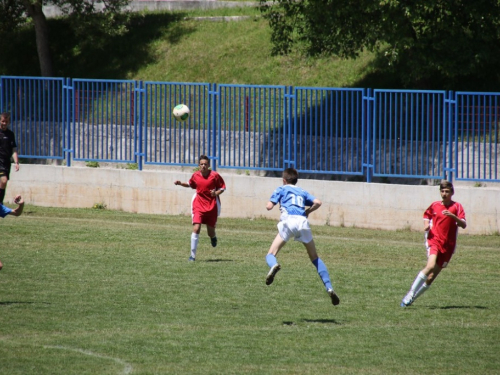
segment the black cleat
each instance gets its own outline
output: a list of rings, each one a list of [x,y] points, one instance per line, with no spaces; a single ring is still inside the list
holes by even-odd
[[[266,278],[266,285],[270,285],[273,283],[274,279],[274,278],[277,273],[281,268],[282,267],[278,264],[275,264],[270,270]]]
[[[333,305],[337,306],[340,302],[340,300],[339,298],[336,294],[333,289],[329,289],[328,292],[329,295],[331,299]]]

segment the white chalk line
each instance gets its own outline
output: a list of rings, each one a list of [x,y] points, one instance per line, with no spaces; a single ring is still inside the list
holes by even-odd
[[[126,375],[131,374],[133,370],[132,366],[128,363],[118,358],[115,358],[98,354],[87,350],[80,349],[61,346],[44,346],[44,348],[64,350],[71,351],[79,353],[86,355],[95,357],[108,360],[111,360],[119,364],[124,366],[124,370],[120,373]]]

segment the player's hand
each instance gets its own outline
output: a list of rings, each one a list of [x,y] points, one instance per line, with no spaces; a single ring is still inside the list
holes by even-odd
[[[181,183],[181,181],[177,180],[175,182],[174,180],[174,185],[180,185]]]
[[[22,195],[17,195],[14,199],[14,203],[17,204],[23,204],[24,202],[21,196]]]
[[[443,214],[446,216],[450,217],[454,217],[455,215],[448,210],[443,210],[442,213]]]

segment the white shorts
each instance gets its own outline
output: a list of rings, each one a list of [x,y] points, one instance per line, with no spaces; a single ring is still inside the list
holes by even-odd
[[[306,217],[298,215],[282,215],[281,221],[277,225],[279,233],[282,239],[286,242],[292,238],[296,241],[298,241],[306,244],[312,241],[312,232],[308,221]]]

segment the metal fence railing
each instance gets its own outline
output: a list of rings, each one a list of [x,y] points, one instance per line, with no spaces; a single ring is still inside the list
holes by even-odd
[[[0,81],[0,110],[11,112],[12,128],[16,135],[19,156],[23,158],[64,159],[69,167],[72,161],[96,161],[120,163],[136,163],[140,170],[145,165],[197,166],[198,155],[207,154],[212,160],[212,168],[277,171],[292,165],[300,172],[323,174],[363,176],[369,182],[375,177],[390,177],[484,181],[500,181],[499,163],[500,155],[500,93],[486,93],[410,90],[386,90],[188,83],[1,76]],[[187,104],[191,111],[189,119],[184,122],[176,121],[171,114],[174,106],[181,103]]]

